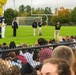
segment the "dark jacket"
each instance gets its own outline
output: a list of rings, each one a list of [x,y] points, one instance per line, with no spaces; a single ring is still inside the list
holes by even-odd
[[[61,26],[60,24],[58,25],[57,23],[55,26],[55,30],[60,30]]]
[[[16,21],[14,21],[13,24],[12,28],[17,29],[18,29],[18,25]]]
[[[37,22],[33,22],[32,25],[33,28],[37,28]]]
[[[42,22],[38,22],[38,26],[41,27],[42,27]]]

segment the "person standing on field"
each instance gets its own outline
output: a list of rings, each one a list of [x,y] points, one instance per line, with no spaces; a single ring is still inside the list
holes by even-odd
[[[1,32],[2,38],[5,38],[5,27],[6,25],[4,21],[6,20],[4,19],[2,19],[2,27]]]
[[[38,23],[39,30],[38,33],[39,36],[42,36],[42,25],[43,23],[41,18],[40,21]]]
[[[55,26],[54,37],[54,39],[58,39],[60,32],[60,30],[61,26],[59,20]]]
[[[12,22],[13,34],[14,37],[16,37],[16,31],[18,28],[18,24],[16,20],[16,18],[14,18],[14,20]]]
[[[33,35],[36,36],[36,32],[37,26],[37,21],[36,18],[32,24],[33,30]]]

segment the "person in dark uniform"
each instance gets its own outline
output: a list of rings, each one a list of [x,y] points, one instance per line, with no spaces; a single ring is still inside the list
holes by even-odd
[[[56,25],[55,26],[54,37],[54,39],[58,39],[60,32],[61,25],[59,21],[58,21]]]
[[[39,36],[42,36],[42,25],[43,23],[41,18],[39,22],[38,21],[38,25],[39,31],[38,32]]]
[[[16,37],[16,31],[18,28],[18,23],[16,22],[16,18],[14,18],[14,20],[12,22],[13,34],[14,37]]]
[[[37,21],[36,18],[32,24],[33,30],[33,35],[36,36],[36,32],[37,26]]]

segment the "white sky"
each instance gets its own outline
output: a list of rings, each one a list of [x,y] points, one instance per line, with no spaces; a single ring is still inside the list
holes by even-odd
[[[17,10],[19,6],[23,4],[24,5],[26,6],[29,5],[31,6],[32,3],[32,7],[47,7],[45,6],[50,7],[53,9],[57,7],[58,7],[58,8],[62,6],[66,8],[73,9],[75,6],[76,8],[76,0],[15,0],[15,5],[15,6]],[[13,2],[14,0],[7,0],[7,5],[6,3],[5,9],[9,8],[13,8],[14,10],[14,3]]]

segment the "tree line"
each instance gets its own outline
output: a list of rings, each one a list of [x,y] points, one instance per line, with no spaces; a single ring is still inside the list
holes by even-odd
[[[46,25],[46,20],[47,18],[48,16],[48,25],[53,25],[58,21],[59,21],[64,25],[76,25],[76,7],[75,7],[72,9],[65,9],[64,7],[60,7],[60,8],[58,11],[56,7],[55,12],[56,13],[57,13],[59,14],[55,16],[47,15],[47,16],[46,18],[46,15],[31,15],[31,9],[32,9],[32,13],[35,14],[52,14],[52,12],[51,7],[45,7],[44,9],[42,8],[36,8],[35,10],[35,8],[31,8],[31,6],[27,5],[28,6],[20,5],[18,10],[15,10],[11,8],[6,9],[4,12],[4,17],[7,24],[7,25],[11,25],[13,18],[18,17],[32,17],[30,16],[34,17],[38,17],[39,16],[40,17],[41,16],[43,20],[44,25]]]

